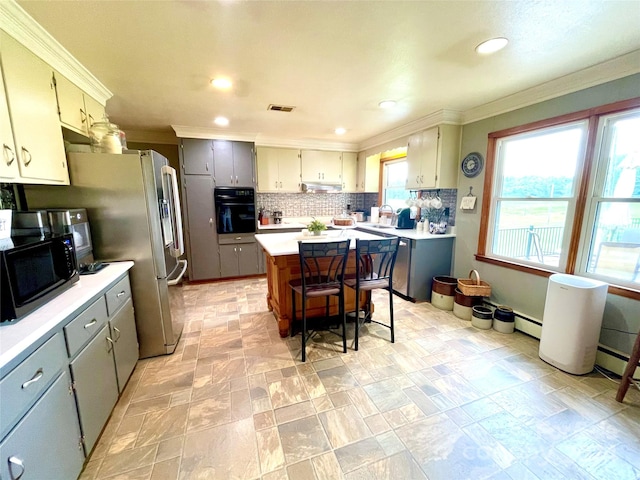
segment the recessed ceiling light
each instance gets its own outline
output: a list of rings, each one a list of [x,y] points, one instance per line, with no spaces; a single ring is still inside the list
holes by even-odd
[[[493,38],[479,44],[475,49],[478,54],[485,55],[494,53],[500,50],[506,46],[508,42],[508,39],[503,37],[499,37],[497,38]]]
[[[229,124],[229,120],[225,117],[220,116],[215,118],[214,123],[219,126],[228,126]]]
[[[341,127],[339,127],[335,129],[335,133],[338,135],[342,135],[346,133],[346,129]]]
[[[379,103],[379,107],[385,109],[394,107],[396,105],[396,101],[392,100],[384,100]]]
[[[231,88],[232,84],[231,80],[227,78],[222,77],[220,78],[216,78],[212,80],[211,79],[211,84],[215,87],[219,89],[227,89]]]

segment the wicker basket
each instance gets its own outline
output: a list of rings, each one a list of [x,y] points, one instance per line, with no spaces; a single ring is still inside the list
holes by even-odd
[[[479,274],[476,270],[471,270],[469,274],[470,278],[468,279],[458,279],[458,288],[464,295],[469,296],[490,296],[491,292],[491,286],[486,282],[481,280]],[[475,273],[475,281],[473,276]]]

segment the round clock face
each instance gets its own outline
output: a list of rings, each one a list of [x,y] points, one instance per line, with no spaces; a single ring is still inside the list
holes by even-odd
[[[474,152],[467,155],[462,161],[461,167],[463,174],[467,177],[474,177],[480,173],[483,167],[483,158],[481,154],[477,152]]]

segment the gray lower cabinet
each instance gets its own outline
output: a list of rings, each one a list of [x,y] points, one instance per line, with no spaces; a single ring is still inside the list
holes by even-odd
[[[85,457],[79,442],[80,435],[75,404],[71,391],[69,376],[64,370],[57,379],[0,445],[0,479],[39,480],[67,480],[77,478],[81,470]]]
[[[259,273],[259,267],[258,248],[257,243],[246,243],[222,245],[219,246],[220,250],[221,271],[222,277],[227,277],[253,275]]]
[[[129,297],[124,305],[109,321],[110,332],[113,343],[113,349],[119,394],[122,392],[138,360],[139,352],[133,305]]]
[[[408,296],[415,300],[422,300],[430,301],[432,291],[432,281],[434,276],[447,276],[451,275],[452,265],[452,260],[454,237],[445,237],[443,238],[432,238],[424,240],[410,240],[411,249],[410,254],[410,267],[408,273]]]
[[[188,260],[189,276],[190,280],[202,280],[220,278],[220,269],[215,221],[213,194],[213,182],[210,176],[190,175],[185,175],[183,198],[186,199],[185,203],[187,216]]]
[[[74,383],[78,411],[84,442],[85,453],[88,455],[91,451],[103,428],[118,398],[118,388],[113,357],[113,343],[109,337],[109,329],[106,324],[90,342],[70,363],[71,376]]]

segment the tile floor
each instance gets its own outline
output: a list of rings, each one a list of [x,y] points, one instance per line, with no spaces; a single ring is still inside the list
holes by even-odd
[[[640,392],[631,388],[623,405],[614,400],[617,385],[596,373],[579,377],[567,375],[537,359],[538,341],[519,333],[509,335],[475,329],[468,323],[427,303],[415,304],[396,298],[396,344],[388,342],[388,330],[374,325],[363,335],[359,352],[340,353],[339,340],[326,334],[308,348],[308,362],[300,363],[300,337],[282,340],[272,315],[265,306],[266,282],[264,278],[183,286],[185,331],[174,355],[140,360],[80,479],[94,479],[262,479],[266,480],[361,479],[563,479],[640,479]],[[379,319],[387,317],[386,292],[376,293]]]

